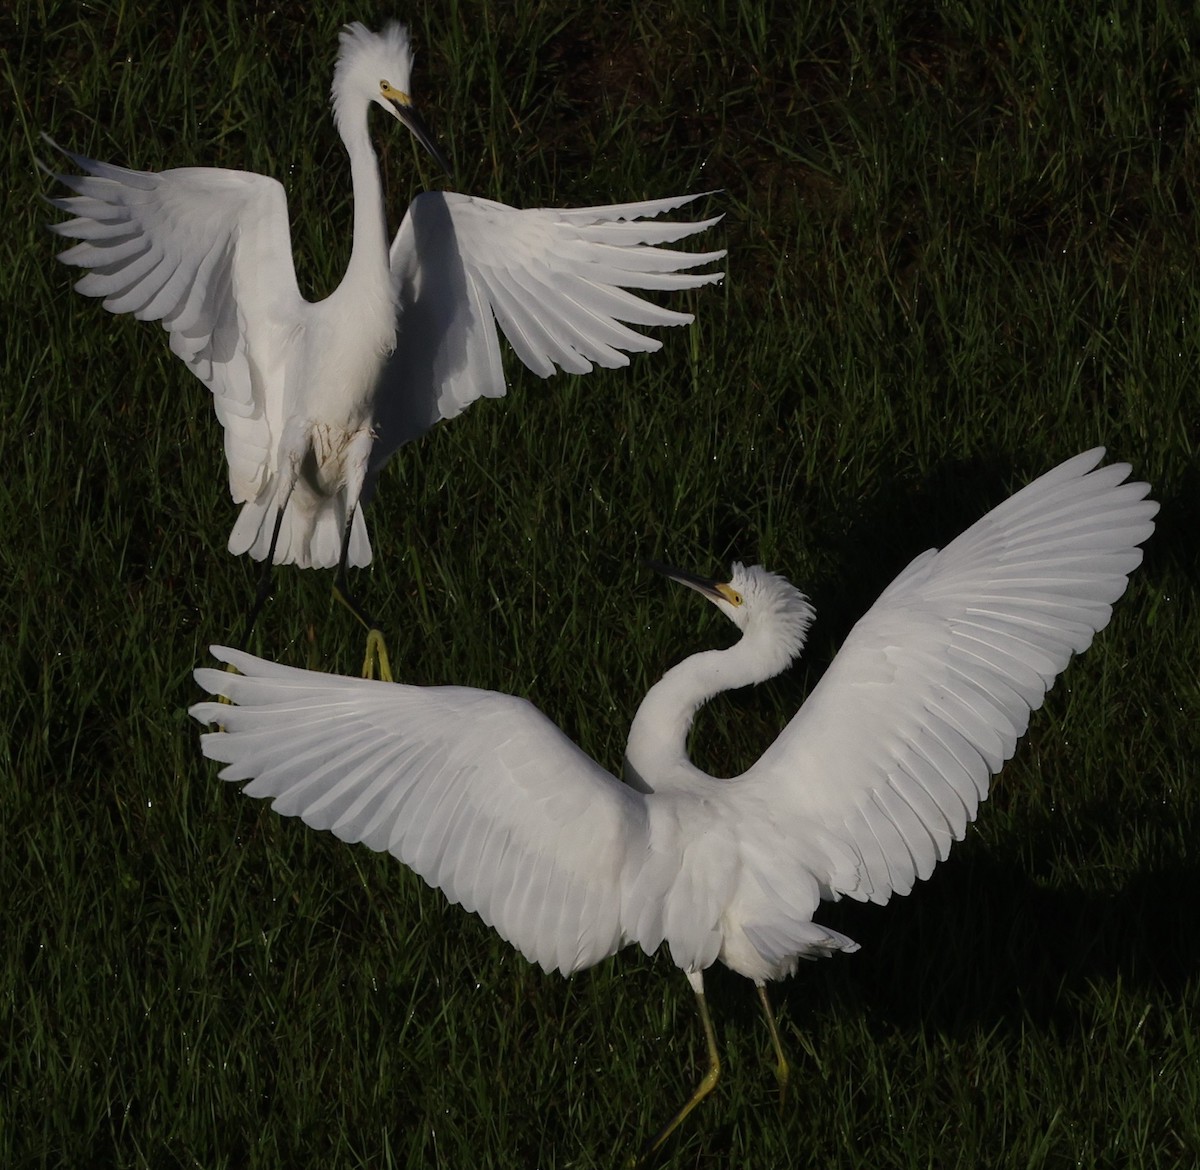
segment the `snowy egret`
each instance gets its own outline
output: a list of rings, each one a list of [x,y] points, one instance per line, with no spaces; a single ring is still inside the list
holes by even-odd
[[[505,382],[493,316],[523,363],[541,376],[628,365],[627,352],[658,350],[662,343],[627,327],[687,324],[692,315],[656,306],[628,289],[678,290],[714,283],[723,273],[684,271],[718,260],[725,252],[688,253],[658,246],[709,229],[720,217],[690,222],[646,222],[697,196],[576,209],[516,209],[490,200],[447,192],[425,192],[413,201],[389,249],[378,164],[368,133],[368,111],[374,103],[405,124],[443,167],[450,169],[409,96],[412,55],[407,30],[395,22],[376,34],[357,22],[342,29],[331,94],[335,123],[349,154],[354,208],[352,253],[343,282],[327,299],[311,304],[300,295],[292,262],[286,195],[279,181],[257,174],[204,167],[140,173],[63,151],[85,176],[55,175],[77,194],[50,201],[74,218],[51,226],[55,233],[82,241],[59,255],[62,262],[92,270],[74,285],[112,311],[163,322],[174,351],[209,389],[224,432],[231,496],[242,507],[228,542],[229,551],[267,562],[250,622],[266,595],[271,563],[338,568],[338,585],[347,597],[345,568],[369,564],[371,548],[362,514],[382,465],[397,448],[484,396],[504,396]]]
[[[199,703],[191,714],[224,728],[201,736],[204,755],[227,764],[219,775],[313,827],[393,854],[548,971],[575,972],[635,942],[652,954],[665,940],[696,994],[709,1053],[702,1084],[647,1147],[655,1150],[716,1083],[720,1063],[704,994],[703,971],[718,960],[755,982],[770,1029],[782,1091],[788,1070],[763,985],[793,973],[798,961],[858,949],[849,937],[811,921],[821,899],[848,897],[882,904],[927,876],[964,832],[1055,678],[1107,623],[1150,534],[1158,506],[1122,463],[1099,468],[1102,448],[1072,458],[1010,497],[940,551],[929,550],[912,561],[860,620],[812,693],[760,760],[734,780],[710,777],[690,763],[685,742],[695,711],[718,692],[760,682],[782,672],[801,651],[814,612],[805,596],[777,574],[737,564],[725,584],[667,571],[711,600],[742,632],[733,647],[696,653],[668,671],[646,694],[630,726],[623,785],[522,698],[467,688],[390,685],[285,667],[219,647],[212,652],[245,677],[210,668],[195,671],[200,686],[237,704]]]

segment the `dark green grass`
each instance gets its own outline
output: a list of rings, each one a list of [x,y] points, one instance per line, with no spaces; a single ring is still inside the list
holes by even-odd
[[[1200,1158],[1200,813],[1197,795],[1200,250],[1197,20],[1171,5],[1110,6],[1084,16],[1067,4],[940,5],[462,4],[409,10],[419,53],[414,88],[455,159],[461,189],[524,204],[607,202],[718,188],[728,280],[683,299],[698,320],[622,370],[544,384],[511,364],[513,388],[400,453],[370,510],[376,564],[356,577],[404,679],[502,688],[528,696],[612,768],[638,698],[672,660],[730,637],[716,612],[637,566],[648,555],[713,573],[734,558],[765,561],[805,587],[819,611],[806,659],[781,681],[716,702],[698,719],[694,753],[708,769],[733,773],[761,751],[893,572],[1065,457],[1100,442],[1150,480],[1164,509],[1145,561],[1109,627],[1053,692],[966,841],[924,887],[886,908],[825,907],[821,917],[862,941],[863,952],[805,969],[775,992],[795,1066],[793,1099],[778,1112],[765,1035],[747,984],[718,971],[709,981],[726,1073],[716,1093],[664,1153],[664,1165],[871,1167],[1192,1167]],[[393,15],[377,5],[190,7],[186,19],[118,4],[18,3],[0,15],[1,109],[9,126],[0,279],[5,335],[0,420],[0,666],[7,711],[0,743],[1,1163],[12,1167],[611,1166],[694,1084],[702,1051],[689,990],[667,957],[629,952],[569,981],[544,975],[394,862],[313,834],[217,782],[186,712],[208,644],[236,638],[257,570],[224,552],[233,519],[212,409],[155,327],[112,316],[73,292],[43,224],[40,130],[83,152],[145,168],[207,163],[261,169],[287,182],[301,286],[315,297],[334,287],[349,252],[349,181],[325,103],[338,25]],[[363,645],[350,617],[329,604],[329,575],[283,570],[255,641],[268,656],[353,672]],[[433,171],[401,130],[377,125],[394,215]]]

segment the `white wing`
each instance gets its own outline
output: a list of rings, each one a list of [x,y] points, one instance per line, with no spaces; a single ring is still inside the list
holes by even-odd
[[[392,452],[442,419],[453,418],[480,396],[501,397],[506,389],[495,325],[496,321],[524,365],[545,378],[560,368],[576,374],[590,373],[594,363],[611,369],[629,364],[627,353],[658,350],[662,343],[627,326],[686,325],[692,315],[659,307],[627,290],[678,290],[718,282],[724,273],[685,271],[723,258],[725,251],[691,253],[659,247],[708,229],[722,217],[687,223],[646,221],[700,196],[577,209],[518,209],[490,200],[447,192],[426,192],[414,199],[391,247],[391,264],[400,299],[399,339],[383,379],[377,424],[380,435],[372,465],[379,467]]]
[[[637,864],[646,852],[647,818],[644,799],[603,770],[524,699],[462,687],[415,687],[348,678],[280,666],[235,650],[213,647],[214,655],[243,673],[199,668],[195,678],[208,693],[229,696],[237,707],[207,701],[190,709],[197,719],[223,728],[201,736],[204,755],[227,764],[219,776],[228,781],[254,780],[243,789],[249,796],[270,797],[275,811],[379,851],[389,851],[455,902],[476,913],[530,960],[565,973],[587,967],[616,951],[626,940],[621,927],[621,879],[630,856]]]
[[[1150,536],[1158,504],[1147,500],[1148,484],[1123,482],[1131,470],[1124,463],[1093,470],[1104,453],[1099,448],[1071,459],[1016,493],[939,552],[933,549],[914,559],[859,621],[813,692],[775,742],[730,791],[730,801],[771,808],[772,833],[794,842],[795,854],[767,859],[762,880],[779,890],[804,881],[798,866],[818,875],[825,896],[885,902],[892,893],[907,893],[961,837],[988,791],[989,777],[1001,770],[1056,677],[1110,620],[1112,603],[1125,591],[1128,575],[1143,559],[1138,545]]]
[[[293,267],[285,193],[277,181],[254,173],[206,168],[186,168],[154,173],[132,171],[71,153],[52,143],[87,175],[53,175],[78,194],[49,201],[75,218],[51,226],[52,232],[82,241],[58,256],[64,263],[92,270],[74,285],[81,294],[103,298],[104,307],[115,313],[131,312],[139,319],[160,321],[169,333],[171,348],[212,392],[215,410],[224,428],[231,494],[238,504],[254,500],[266,479],[273,428],[276,441],[281,431],[283,410],[282,348],[307,306],[297,288]]]

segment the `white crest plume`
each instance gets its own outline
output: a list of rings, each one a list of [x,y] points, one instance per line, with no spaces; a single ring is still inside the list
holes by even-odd
[[[813,612],[803,595],[775,573],[735,564],[729,583],[655,566],[716,604],[744,633],[731,647],[697,652],[668,670],[645,696],[633,720],[625,756],[641,785],[622,784],[523,699],[470,688],[391,685],[283,667],[240,652],[214,647],[216,657],[242,673],[200,668],[197,682],[236,705],[203,702],[192,709],[196,718],[224,729],[201,736],[204,753],[226,765],[219,775],[315,827],[393,854],[548,970],[575,972],[634,942],[651,954],[665,942],[697,994],[709,1051],[709,1075],[654,1142],[659,1143],[716,1082],[720,1062],[703,992],[703,971],[717,960],[758,983],[782,1080],[787,1067],[762,986],[794,971],[799,961],[858,949],[851,938],[812,920],[822,898],[884,902],[926,878],[966,829],[1056,677],[1108,622],[1150,535],[1158,506],[1124,463],[1100,467],[1100,448],[1070,459],[1007,499],[944,548],[918,555],[859,620],[805,702],[759,759],[738,777],[718,779],[697,769],[687,755],[687,732],[694,710],[714,694],[776,675],[802,645]]]
[[[395,88],[410,96],[413,54],[406,26],[395,21],[387,23],[378,34],[357,21],[346,25],[339,33],[339,51],[331,87],[331,100],[337,125],[344,135],[343,119],[349,111],[357,111],[359,103],[350,96],[353,91],[356,100],[360,91],[372,100],[379,94],[379,83],[386,80]]]

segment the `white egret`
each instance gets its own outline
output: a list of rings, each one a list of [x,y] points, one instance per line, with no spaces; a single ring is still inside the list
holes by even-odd
[[[695,711],[714,694],[777,676],[798,656],[814,613],[807,599],[781,576],[735,563],[727,584],[669,572],[710,599],[742,632],[733,647],[696,653],[668,671],[646,694],[631,724],[622,784],[523,699],[464,687],[391,685],[285,667],[219,647],[212,652],[244,675],[198,668],[198,684],[238,705],[203,702],[191,708],[196,719],[223,727],[202,736],[203,754],[226,765],[219,776],[315,828],[391,853],[488,924],[545,971],[578,972],[634,942],[651,954],[665,941],[696,994],[709,1054],[704,1081],[649,1146],[654,1150],[716,1083],[720,1063],[704,994],[703,971],[718,960],[756,983],[770,1028],[782,1090],[788,1072],[763,985],[793,973],[798,961],[858,949],[852,939],[811,921],[821,899],[851,898],[879,903],[910,891],[959,840],[1058,673],[1106,625],[1151,532],[1157,507],[1124,463],[1098,468],[1102,448],[1071,458],[1012,496],[942,549],[923,552],[894,580],[860,621],[797,714],[755,764],[732,780],[706,775],[689,761],[685,742]]]
[[[140,173],[63,151],[85,176],[55,175],[77,194],[50,201],[73,217],[50,230],[82,241],[58,256],[64,263],[92,270],[74,285],[112,311],[163,322],[173,350],[209,389],[224,432],[231,496],[242,507],[229,539],[229,551],[266,561],[264,581],[250,619],[266,597],[271,563],[336,568],[343,593],[346,567],[369,564],[372,551],[361,512],[383,463],[395,449],[484,396],[504,396],[505,382],[493,316],[525,365],[542,376],[628,365],[628,352],[657,350],[662,343],[627,326],[687,324],[692,315],[654,305],[628,289],[678,290],[714,283],[723,273],[684,271],[722,258],[724,251],[689,253],[657,246],[706,230],[721,217],[686,223],[642,221],[678,207],[696,196],[577,209],[515,209],[495,201],[447,192],[426,192],[414,199],[389,249],[378,165],[368,132],[368,109],[376,104],[406,125],[444,168],[450,169],[410,98],[411,47],[405,27],[394,23],[375,34],[356,22],[343,28],[332,87],[333,116],[349,155],[354,206],[352,255],[343,281],[328,298],[313,304],[301,297],[294,273],[285,192],[280,182],[258,174],[204,167]]]

